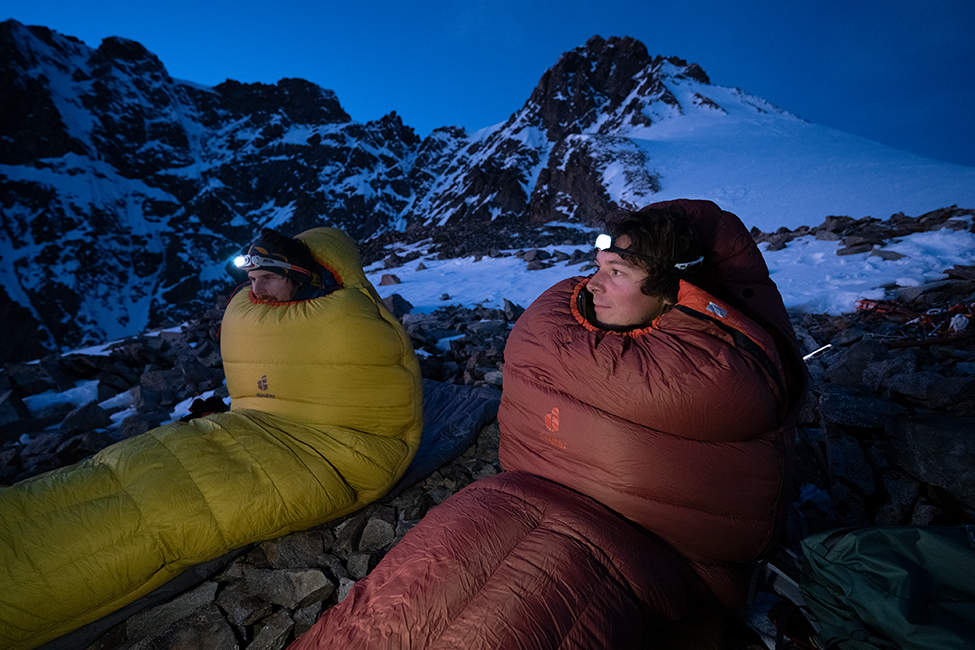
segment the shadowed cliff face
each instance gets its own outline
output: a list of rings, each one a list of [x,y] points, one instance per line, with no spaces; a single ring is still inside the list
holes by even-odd
[[[734,181],[712,181],[713,199],[784,195],[749,150],[738,151],[740,125],[777,141],[776,160],[796,160],[795,142],[813,142],[800,169],[782,172],[795,176],[825,163],[816,157],[819,140],[798,137],[814,127],[741,90],[712,86],[701,67],[674,57],[653,56],[634,38],[594,38],[564,54],[543,74],[528,100],[504,122],[473,133],[451,126],[440,127],[421,140],[395,112],[370,122],[353,122],[333,92],[301,79],[283,79],[272,85],[229,80],[210,88],[171,78],[161,60],[134,41],[112,36],[93,48],[70,36],[9,20],[0,24],[0,204],[4,217],[0,233],[0,306],[11,334],[0,342],[0,360],[36,358],[39,350],[65,349],[135,334],[146,328],[186,320],[232,284],[225,263],[264,226],[292,234],[323,224],[341,228],[362,243],[367,259],[386,242],[428,239],[456,256],[521,245],[520,239],[552,221],[594,225],[619,208],[637,208],[659,199],[677,183],[688,184],[689,163],[667,138],[671,133],[714,133],[722,142],[694,142],[698,149],[740,156],[722,164],[752,170]],[[902,186],[906,179],[868,178],[875,186]],[[820,188],[818,177],[801,181]]]
[[[339,227],[362,239],[399,216],[410,194],[408,163],[420,140],[394,113],[370,123],[352,123],[333,93],[301,79],[283,79],[274,85],[227,82],[210,89],[171,79],[161,61],[139,44],[122,38],[106,38],[97,49],[44,28],[7,21],[0,25],[0,85],[5,99],[0,110],[0,177],[4,225],[0,238],[6,259],[2,269],[0,308],[9,313],[13,336],[0,347],[0,359],[32,358],[44,349],[77,345],[144,329],[147,325],[185,317],[231,280],[223,273],[223,263],[263,225],[273,223],[292,233],[325,223]]]
[[[644,45],[632,38],[612,38],[608,41],[597,36],[590,39],[584,46],[563,54],[555,65],[544,74],[523,109],[531,112],[553,140],[563,139],[568,134],[585,130],[597,122],[605,114],[619,109],[641,82],[637,76],[654,62]]]
[[[370,123],[352,122],[333,92],[300,79],[283,79],[275,84],[225,82],[211,89],[171,78],[159,58],[134,41],[112,36],[93,49],[75,38],[9,20],[0,25],[0,81],[5,95],[0,123],[4,221],[3,246],[14,252],[4,266],[0,304],[10,314],[14,335],[0,350],[4,359],[35,357],[39,350],[73,346],[137,332],[147,326],[186,317],[226,285],[224,262],[262,226],[271,225],[293,234],[317,225],[335,225],[361,241],[384,232],[480,245],[473,233],[487,228],[502,233],[568,215],[591,223],[615,207],[600,177],[608,164],[621,161],[629,166],[633,183],[652,192],[660,187],[639,150],[608,134],[607,115],[614,124],[647,122],[638,95],[643,87],[661,93],[654,61],[640,42],[628,38],[594,39],[566,54],[543,77],[525,105],[504,124],[472,136],[457,127],[439,128],[422,141],[394,112]],[[578,134],[599,124],[601,129],[581,138]]]

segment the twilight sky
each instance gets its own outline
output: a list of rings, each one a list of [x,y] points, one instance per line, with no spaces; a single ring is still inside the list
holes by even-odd
[[[477,0],[412,2],[377,0],[360,4],[344,0],[254,2],[250,0],[175,0],[147,3],[135,1],[0,0],[0,18],[43,25],[97,47],[103,37],[115,35],[137,40],[157,55],[173,76],[211,86],[227,79],[272,83],[283,77],[302,77],[334,91],[353,120],[367,121],[395,109],[422,137],[441,125],[459,125],[474,130],[500,122],[522,105],[545,70],[555,63],[561,53],[583,44],[590,36],[632,36],[642,41],[651,54],[675,55],[700,64],[715,84],[740,87],[804,118],[928,157],[975,166],[975,3],[971,0],[820,0],[798,3],[767,0],[595,0]]]

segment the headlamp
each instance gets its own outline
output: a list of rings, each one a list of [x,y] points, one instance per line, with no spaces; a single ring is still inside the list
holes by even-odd
[[[616,253],[622,256],[632,256],[640,258],[652,263],[655,262],[648,256],[634,252],[628,249],[621,248],[614,245],[612,236],[606,233],[601,233],[595,238],[594,247],[599,250]],[[673,267],[680,271],[684,271],[688,268],[703,262],[705,257],[701,256],[692,261],[675,263]]]
[[[624,257],[624,255],[638,257],[650,262],[654,261],[647,256],[625,249],[613,245],[613,239],[611,235],[604,233],[600,233],[596,238],[594,246],[598,250],[616,253]]]
[[[310,271],[301,267],[273,258],[254,254],[239,255],[232,261],[237,268],[248,271],[260,268],[273,267],[288,269],[310,276]]]
[[[612,246],[612,237],[606,233],[602,233],[597,236],[594,245],[595,248],[601,250],[609,250]]]

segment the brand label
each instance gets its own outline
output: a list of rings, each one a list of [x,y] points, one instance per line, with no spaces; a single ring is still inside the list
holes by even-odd
[[[267,398],[275,398],[276,395],[264,392],[268,390],[269,384],[268,380],[266,375],[263,375],[257,382],[258,393],[256,393],[256,397]]]
[[[551,432],[557,432],[559,429],[559,411],[558,407],[554,407],[550,412],[545,415],[544,420],[546,429]]]
[[[554,434],[559,431],[560,423],[559,407],[553,407],[550,412],[546,413],[544,417],[544,423],[546,432],[542,432],[538,435],[543,441],[549,445],[559,449],[567,449],[567,442]]]

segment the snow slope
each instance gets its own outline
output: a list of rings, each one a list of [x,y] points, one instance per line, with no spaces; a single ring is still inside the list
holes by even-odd
[[[883,299],[886,286],[914,286],[944,278],[943,271],[955,265],[975,265],[975,233],[944,229],[936,231],[915,233],[883,247],[906,256],[891,262],[865,253],[840,256],[835,253],[843,245],[839,242],[818,240],[811,236],[799,237],[780,250],[768,252],[766,243],[760,245],[767,264],[788,308],[803,312],[839,314],[856,310],[856,300],[863,298]],[[585,263],[572,266],[558,264],[546,269],[528,271],[523,260],[514,256],[499,258],[485,257],[476,262],[472,257],[443,260],[431,255],[418,258],[400,267],[384,269],[381,261],[366,268],[367,276],[384,298],[396,292],[414,305],[415,312],[428,312],[447,304],[478,305],[501,308],[505,299],[525,307],[551,285],[566,277],[592,273]],[[380,281],[385,274],[396,275],[402,283],[381,286]],[[577,246],[549,246],[544,250],[571,253]],[[422,262],[426,270],[414,270]],[[450,299],[440,299],[445,292]]]
[[[851,134],[810,123],[739,90],[671,76],[664,82],[680,103],[681,112],[659,115],[651,126],[620,129],[616,134],[632,139],[647,157],[649,169],[660,178],[661,191],[651,196],[654,201],[682,198],[706,198],[739,215],[746,224],[770,232],[781,226],[817,225],[828,215],[886,218],[899,211],[913,216],[950,205],[975,206],[975,168],[935,161],[891,148]],[[624,188],[609,186],[614,199],[621,196]]]

